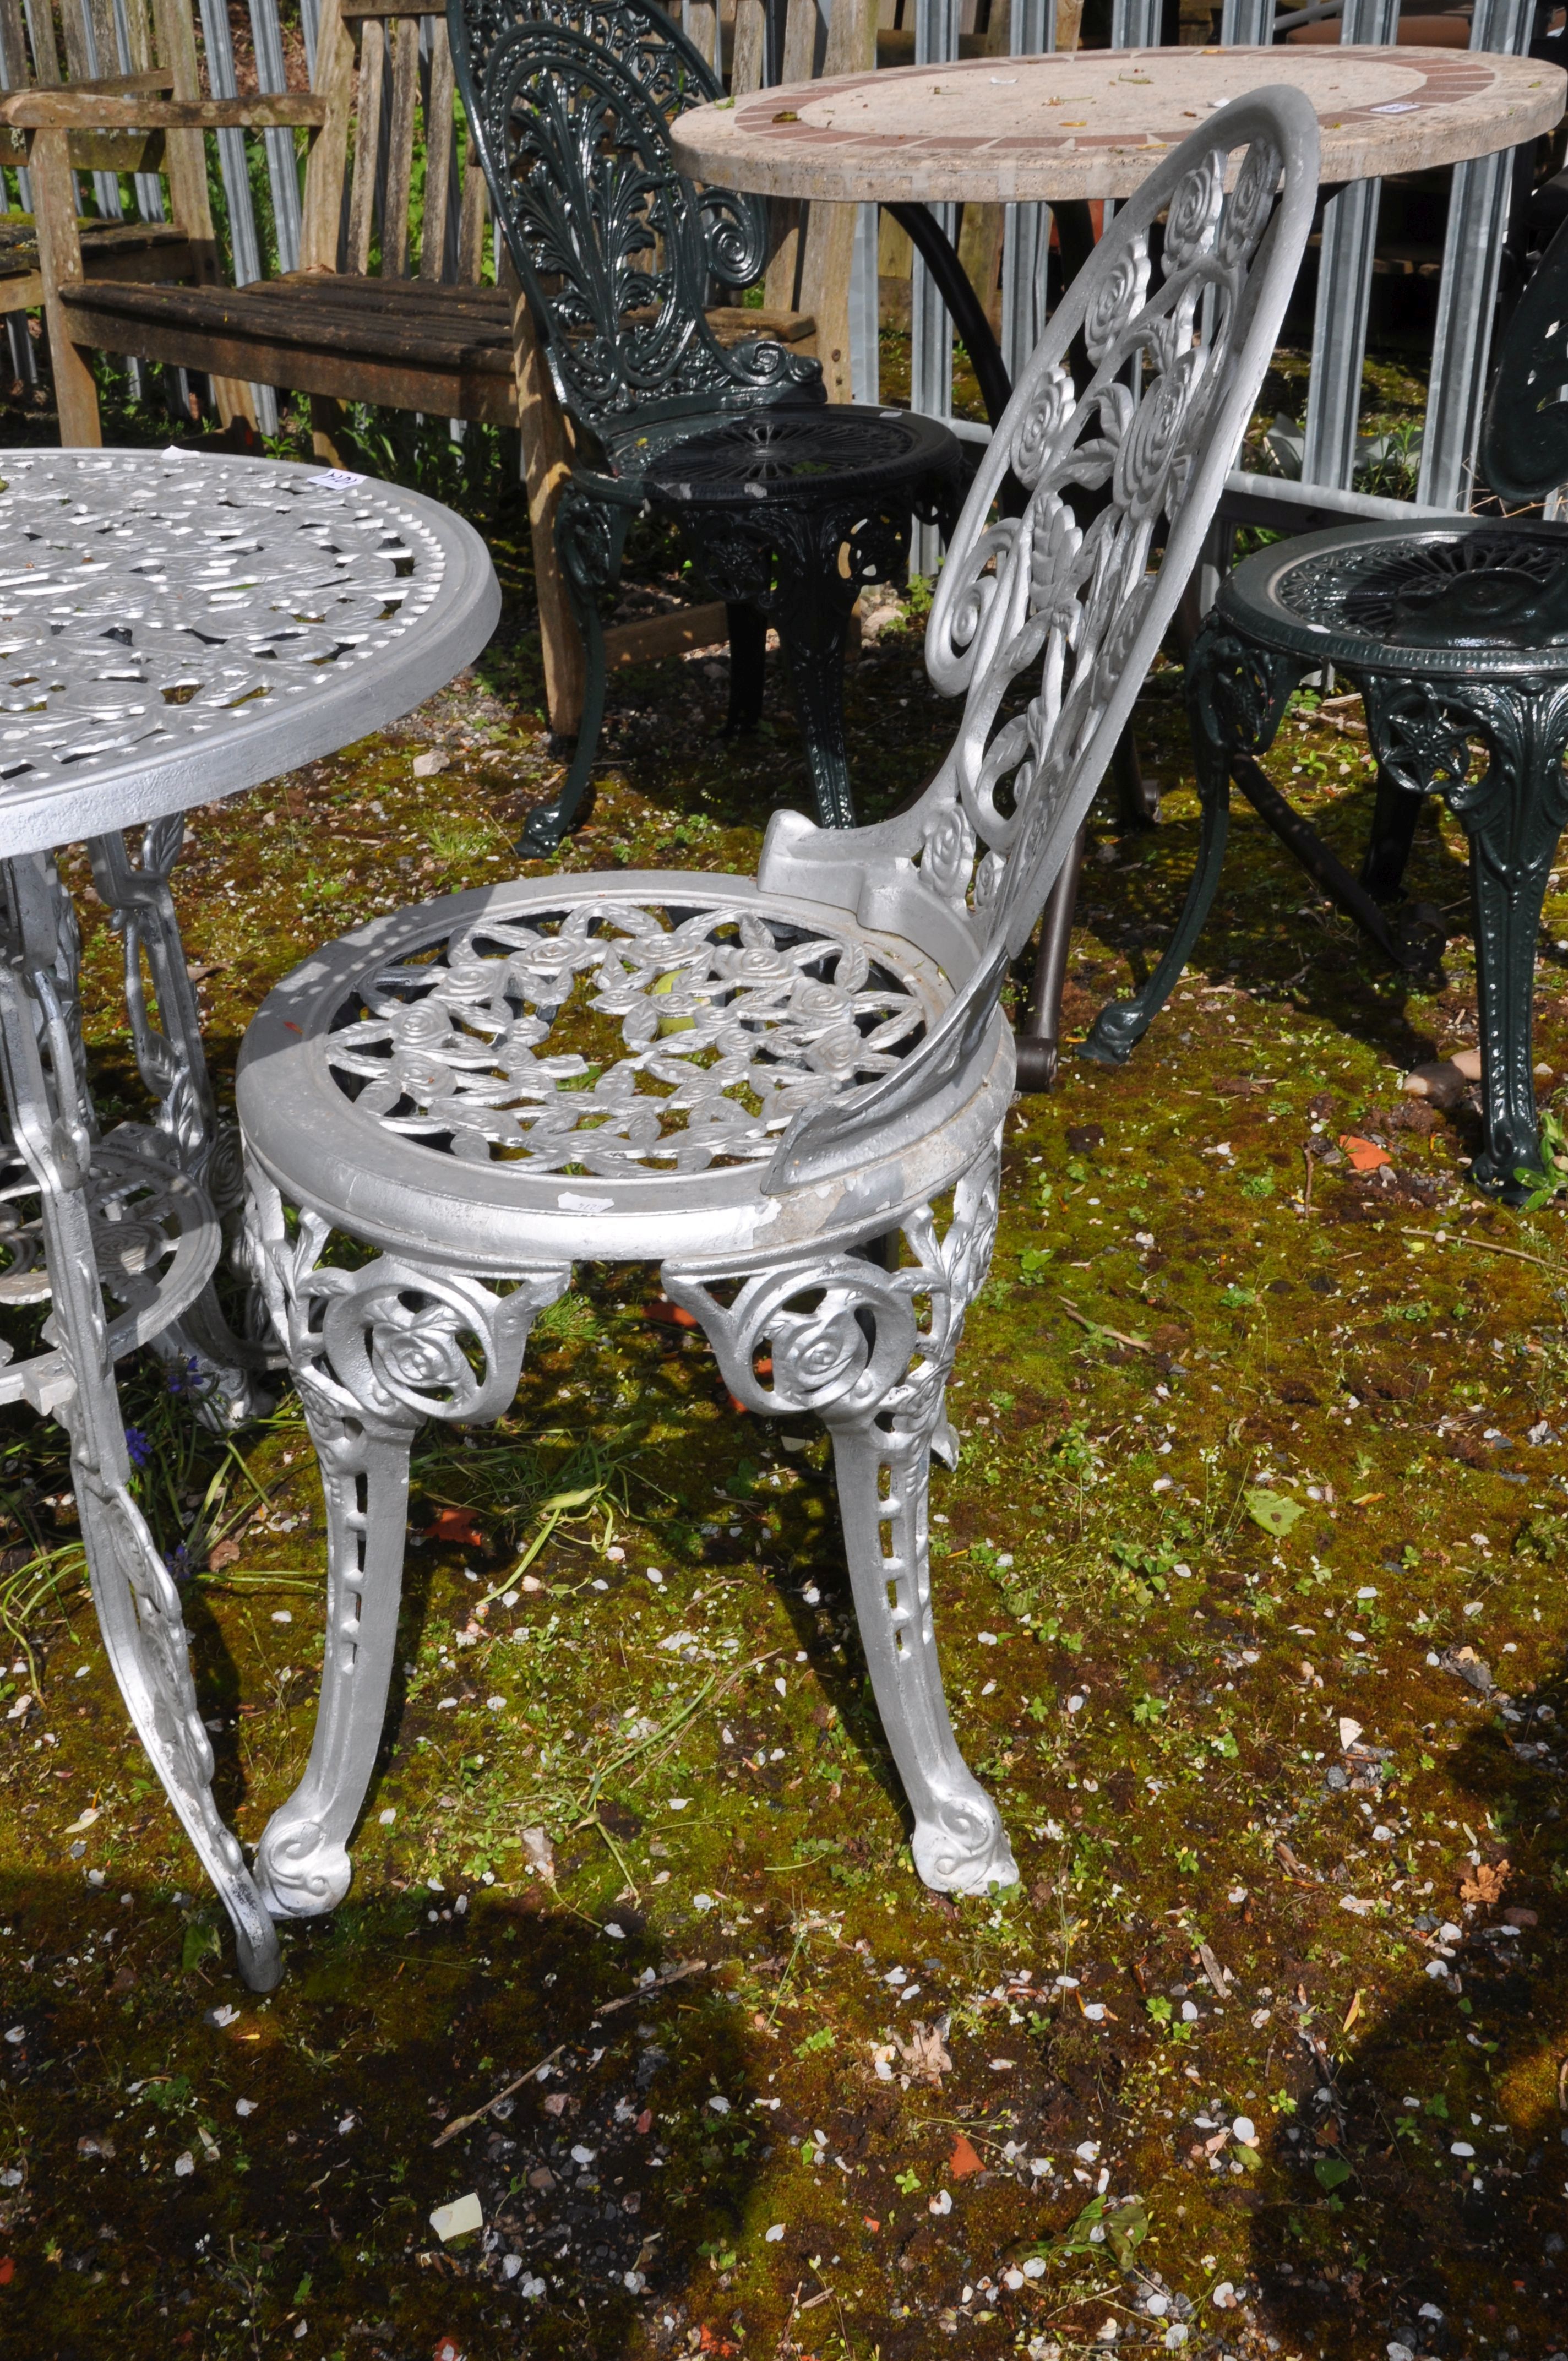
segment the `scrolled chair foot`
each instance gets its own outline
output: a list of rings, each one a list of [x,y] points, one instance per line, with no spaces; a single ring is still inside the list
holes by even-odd
[[[522,858],[551,858],[558,851],[567,825],[560,800],[536,807],[528,814],[521,835],[512,849]]]
[[[925,1885],[937,1891],[980,1895],[992,1886],[1018,1883],[1020,1874],[997,1806],[977,1786],[972,1794],[944,1798],[938,1815],[918,1819],[910,1843],[916,1868]]]
[[[1109,1066],[1124,1064],[1153,1020],[1139,999],[1110,1004],[1100,1011],[1077,1054],[1085,1060]]]
[[[255,1870],[257,1886],[266,1908],[274,1919],[310,1917],[326,1914],[337,1906],[348,1891],[352,1874],[351,1861],[344,1843],[329,1837],[317,1820],[308,1818],[290,1821],[280,1818],[268,1826],[258,1850]]]
[[[1016,1042],[1016,1088],[1025,1093],[1047,1093],[1055,1088],[1059,1068],[1059,1044],[1055,1038],[1019,1034]]]

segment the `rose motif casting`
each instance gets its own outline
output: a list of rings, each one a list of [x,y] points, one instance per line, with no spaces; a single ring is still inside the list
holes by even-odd
[[[938,893],[948,898],[960,898],[968,885],[973,860],[974,836],[963,811],[955,806],[934,814],[927,833],[921,858],[922,874]]]
[[[1091,362],[1102,364],[1119,343],[1124,330],[1143,305],[1150,275],[1150,263],[1146,243],[1141,237],[1118,257],[1113,270],[1093,294],[1084,318],[1083,337]]]
[[[1164,244],[1166,270],[1183,270],[1194,264],[1213,242],[1213,233],[1223,200],[1223,157],[1217,151],[1184,176],[1174,193],[1167,214]]]
[[[1038,480],[1047,456],[1057,449],[1078,403],[1072,376],[1059,362],[1043,372],[1036,383],[1029,385],[1025,405],[1013,438],[1011,455],[1013,469],[1026,489],[1032,489]]]
[[[1203,371],[1197,356],[1189,351],[1159,375],[1138,406],[1120,445],[1113,480],[1115,500],[1132,519],[1141,522],[1157,515],[1167,500],[1171,462],[1181,445],[1183,432],[1194,389]]]
[[[463,1353],[453,1316],[444,1306],[432,1317],[399,1301],[394,1306],[394,1318],[374,1321],[370,1330],[369,1358],[380,1381],[404,1400],[413,1393],[451,1395],[472,1387],[472,1373]]]
[[[482,1163],[503,1158],[531,1171],[689,1172],[770,1158],[779,1135],[802,1107],[892,1071],[924,1036],[924,1008],[905,982],[872,964],[862,943],[710,904],[680,920],[589,893],[575,902],[566,894],[558,911],[526,922],[500,915],[387,965],[363,987],[364,1014],[346,1006],[328,1040],[331,1066],[361,1112],[442,1154]],[[605,1067],[552,1044],[583,1007],[619,1019],[628,1055]]]
[[[1249,148],[1238,174],[1215,245],[1216,258],[1223,267],[1234,268],[1248,259],[1268,223],[1281,172],[1281,157],[1267,140],[1257,140]]]
[[[773,1352],[775,1393],[796,1407],[813,1410],[841,1398],[861,1378],[870,1360],[870,1345],[853,1308],[842,1305],[801,1318],[780,1315],[773,1332]]]

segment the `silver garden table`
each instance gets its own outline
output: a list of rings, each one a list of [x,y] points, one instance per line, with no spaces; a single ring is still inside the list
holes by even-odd
[[[112,1668],[144,1745],[236,1927],[241,1971],[253,1989],[270,1989],[280,1971],[276,1932],[212,1794],[213,1753],[197,1700],[179,1594],[134,1499],[114,1363],[141,1344],[201,1361],[220,1402],[242,1415],[253,1355],[225,1327],[210,1286],[240,1170],[228,1134],[218,1126],[170,886],[188,807],[249,788],[394,720],[447,682],[489,638],[499,596],[485,545],[466,524],[430,500],[341,471],[172,451],[72,450],[6,455],[0,462],[0,1069],[8,1133],[0,1150],[0,1306],[51,1305],[41,1350],[0,1341],[0,1402],[23,1399],[65,1423],[95,1608]],[[74,909],[51,854],[85,839],[96,886],[124,938],[126,1004],[139,1069],[157,1103],[156,1121],[100,1131],[86,1082]]]

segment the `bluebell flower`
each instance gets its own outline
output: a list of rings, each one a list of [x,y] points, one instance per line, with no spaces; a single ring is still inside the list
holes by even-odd
[[[166,1568],[177,1585],[182,1585],[189,1580],[196,1570],[186,1544],[181,1543],[164,1554]]]
[[[134,1427],[127,1427],[124,1433],[128,1455],[133,1465],[138,1468],[145,1468],[150,1465],[152,1454],[149,1439],[144,1431]]]

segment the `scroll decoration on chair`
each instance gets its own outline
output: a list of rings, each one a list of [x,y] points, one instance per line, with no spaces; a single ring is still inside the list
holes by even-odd
[[[502,216],[514,258],[542,319],[550,321],[547,359],[561,403],[601,428],[631,422],[651,402],[798,385],[804,399],[823,400],[817,364],[761,339],[723,348],[703,316],[710,281],[739,291],[758,280],[766,265],[765,208],[759,200],[716,187],[698,192],[675,171],[669,155],[667,120],[688,105],[723,95],[710,68],[673,23],[609,0],[538,0],[527,22],[483,0],[468,0],[469,40],[457,50],[477,131],[491,176],[511,193]]]
[[[1158,524],[1178,515],[1214,428],[1214,400],[1227,388],[1234,343],[1249,324],[1248,269],[1271,213],[1281,158],[1267,139],[1250,144],[1230,199],[1223,198],[1224,152],[1216,148],[1184,175],[1171,196],[1157,270],[1142,230],[1080,300],[1088,381],[1077,389],[1054,335],[1044,340],[987,455],[981,479],[999,488],[1009,467],[1028,496],[1023,516],[987,518],[982,503],[972,501],[941,574],[927,631],[927,662],[937,686],[968,697],[951,767],[949,793],[977,840],[970,896],[984,932],[1019,933],[1038,906],[1037,880],[1069,823],[1076,828],[1080,783],[1113,699],[1150,624],[1158,577],[1149,572]],[[1040,684],[1025,714],[999,719],[1014,677],[1037,664]],[[928,844],[941,844],[937,890],[952,895],[954,836],[938,837],[934,817],[927,819]],[[1126,377],[1138,363],[1145,380],[1136,399]]]

